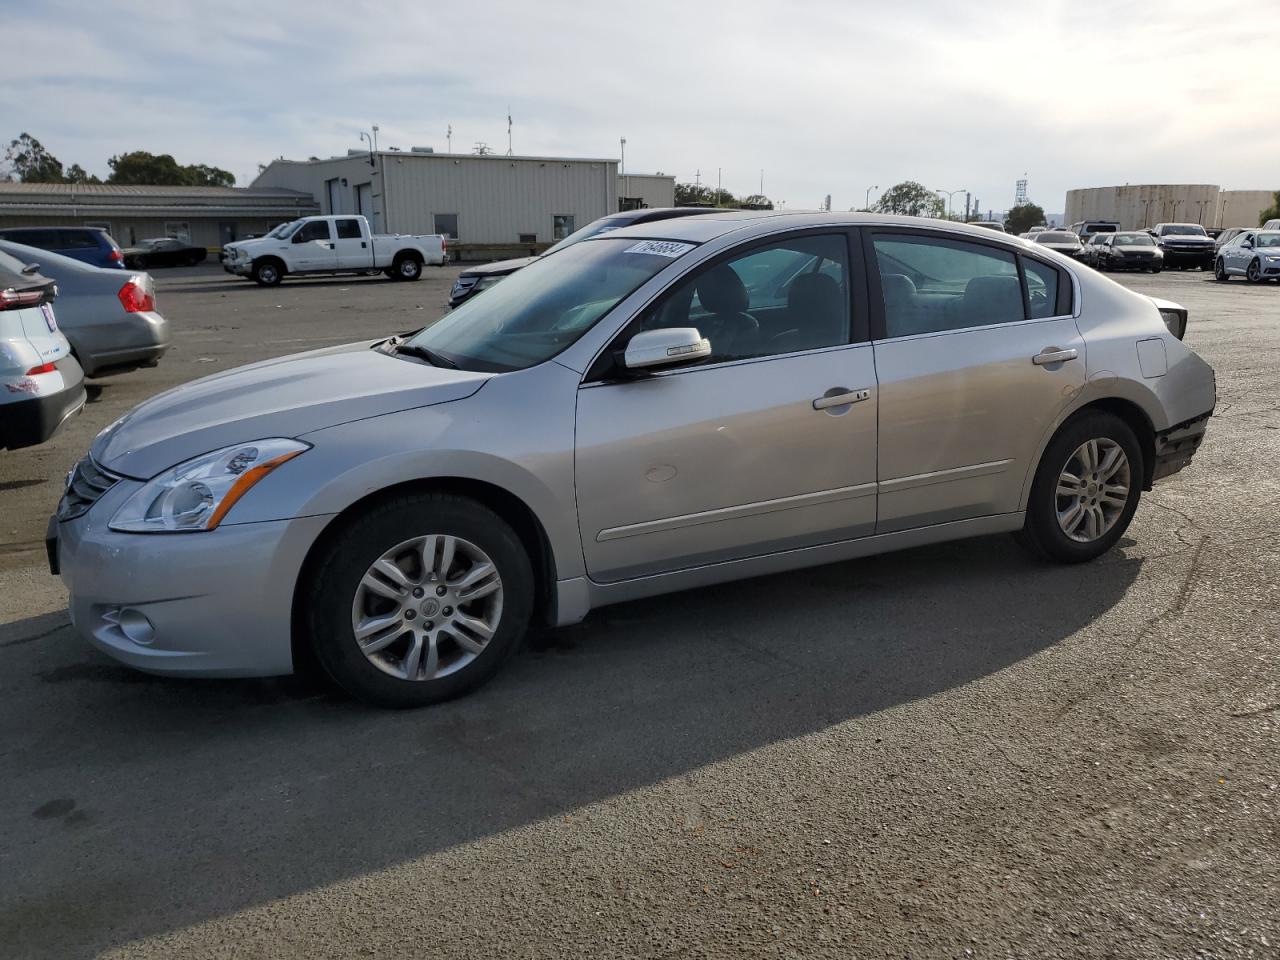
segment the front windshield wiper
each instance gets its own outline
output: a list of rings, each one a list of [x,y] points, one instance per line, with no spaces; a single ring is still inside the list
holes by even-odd
[[[403,354],[415,357],[435,366],[450,369],[458,369],[457,363],[432,350],[416,344],[405,342],[393,337],[386,345],[389,353]]]

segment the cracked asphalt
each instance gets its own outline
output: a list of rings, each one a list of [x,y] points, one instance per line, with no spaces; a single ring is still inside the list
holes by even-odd
[[[1170,958],[1280,957],[1280,366],[1280,286],[1217,285],[1198,272],[1124,278],[1123,283],[1190,308],[1189,343],[1217,368],[1220,404],[1194,466],[1145,496],[1127,537],[1101,562],[1069,569],[1033,562],[1005,537],[949,544],[600,610],[579,626],[539,638],[490,686],[462,701],[415,713],[375,713],[303,680],[184,682],[137,675],[86,648],[67,627],[61,583],[45,572],[41,536],[64,474],[100,428],[156,390],[253,359],[414,327],[440,312],[454,269],[430,271],[418,285],[341,278],[261,290],[208,268],[159,272],[160,309],[174,322],[177,344],[157,369],[101,380],[85,413],[47,446],[0,456],[0,953],[3,957],[813,957]]]

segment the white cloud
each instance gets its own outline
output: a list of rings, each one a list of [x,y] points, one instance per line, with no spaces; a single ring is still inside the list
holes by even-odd
[[[261,160],[338,153],[359,145],[358,132],[377,121],[382,145],[445,147],[445,127],[452,122],[457,151],[483,140],[504,150],[508,104],[515,118],[516,152],[618,156],[618,138],[626,135],[628,167],[713,180],[719,166],[730,190],[753,193],[764,167],[766,192],[794,207],[816,206],[829,191],[837,208],[861,205],[866,188],[912,178],[938,188],[966,187],[992,209],[1011,203],[1014,179],[1028,172],[1033,199],[1058,212],[1068,187],[1129,182],[1214,182],[1229,187],[1280,187],[1273,159],[1280,144],[1280,125],[1266,119],[1267,36],[1245,20],[1206,17],[1203,2],[1164,2],[1158,11],[1098,2],[761,2],[613,4],[518,0],[448,6],[401,0],[369,6],[278,0],[272,3],[70,3],[63,0],[7,15],[7,48],[39,51],[7,80],[7,137],[27,129],[63,160],[106,174],[106,156],[136,148],[230,168],[246,183]]]

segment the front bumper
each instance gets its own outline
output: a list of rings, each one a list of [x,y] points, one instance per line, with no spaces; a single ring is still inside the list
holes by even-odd
[[[241,276],[250,276],[252,268],[252,260],[223,261],[223,268],[227,272]]]
[[[1166,265],[1191,264],[1212,264],[1214,257],[1213,248],[1193,249],[1162,247],[1163,260]]]
[[[62,378],[62,386],[49,392],[0,404],[0,449],[16,449],[40,444],[49,439],[63,423],[82,409],[86,400],[83,371],[73,357],[68,356],[54,363]]]
[[[291,634],[293,595],[298,573],[310,548],[330,518],[317,516],[278,521],[223,525],[209,533],[165,534],[127,534],[110,530],[107,524],[121,504],[141,486],[140,480],[119,480],[84,516],[50,525],[50,559],[68,587],[71,623],[92,646],[126,665],[152,673],[179,676],[237,677],[282,675],[293,671]]]

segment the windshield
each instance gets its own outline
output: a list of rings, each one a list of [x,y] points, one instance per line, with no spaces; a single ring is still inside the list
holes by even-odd
[[[300,225],[301,220],[295,220],[278,226],[267,234],[268,237],[280,239],[287,237]]]
[[[605,217],[597,220],[570,234],[546,250],[542,255],[545,256],[564,249],[596,235],[630,225],[631,221],[625,218],[613,218]]]
[[[1078,242],[1077,236],[1071,233],[1063,231],[1042,231],[1034,238],[1041,243],[1074,243]]]
[[[1154,241],[1149,235],[1142,233],[1122,233],[1115,235],[1114,244],[1118,246],[1154,246]]]
[[[1177,235],[1184,235],[1207,236],[1203,227],[1197,224],[1174,224],[1161,227],[1160,232],[1160,236]]]
[[[525,369],[552,358],[573,343],[619,302],[678,257],[694,248],[694,244],[626,238],[604,238],[574,245],[552,259],[540,259],[472,299],[410,339],[407,343],[429,350],[462,369],[497,372]]]
[[[1280,247],[1280,232],[1264,232],[1255,235],[1255,246],[1260,248],[1275,247]]]
[[[1091,224],[1084,227],[1084,232],[1089,233],[1112,233],[1116,232],[1117,228],[1114,224]]]

